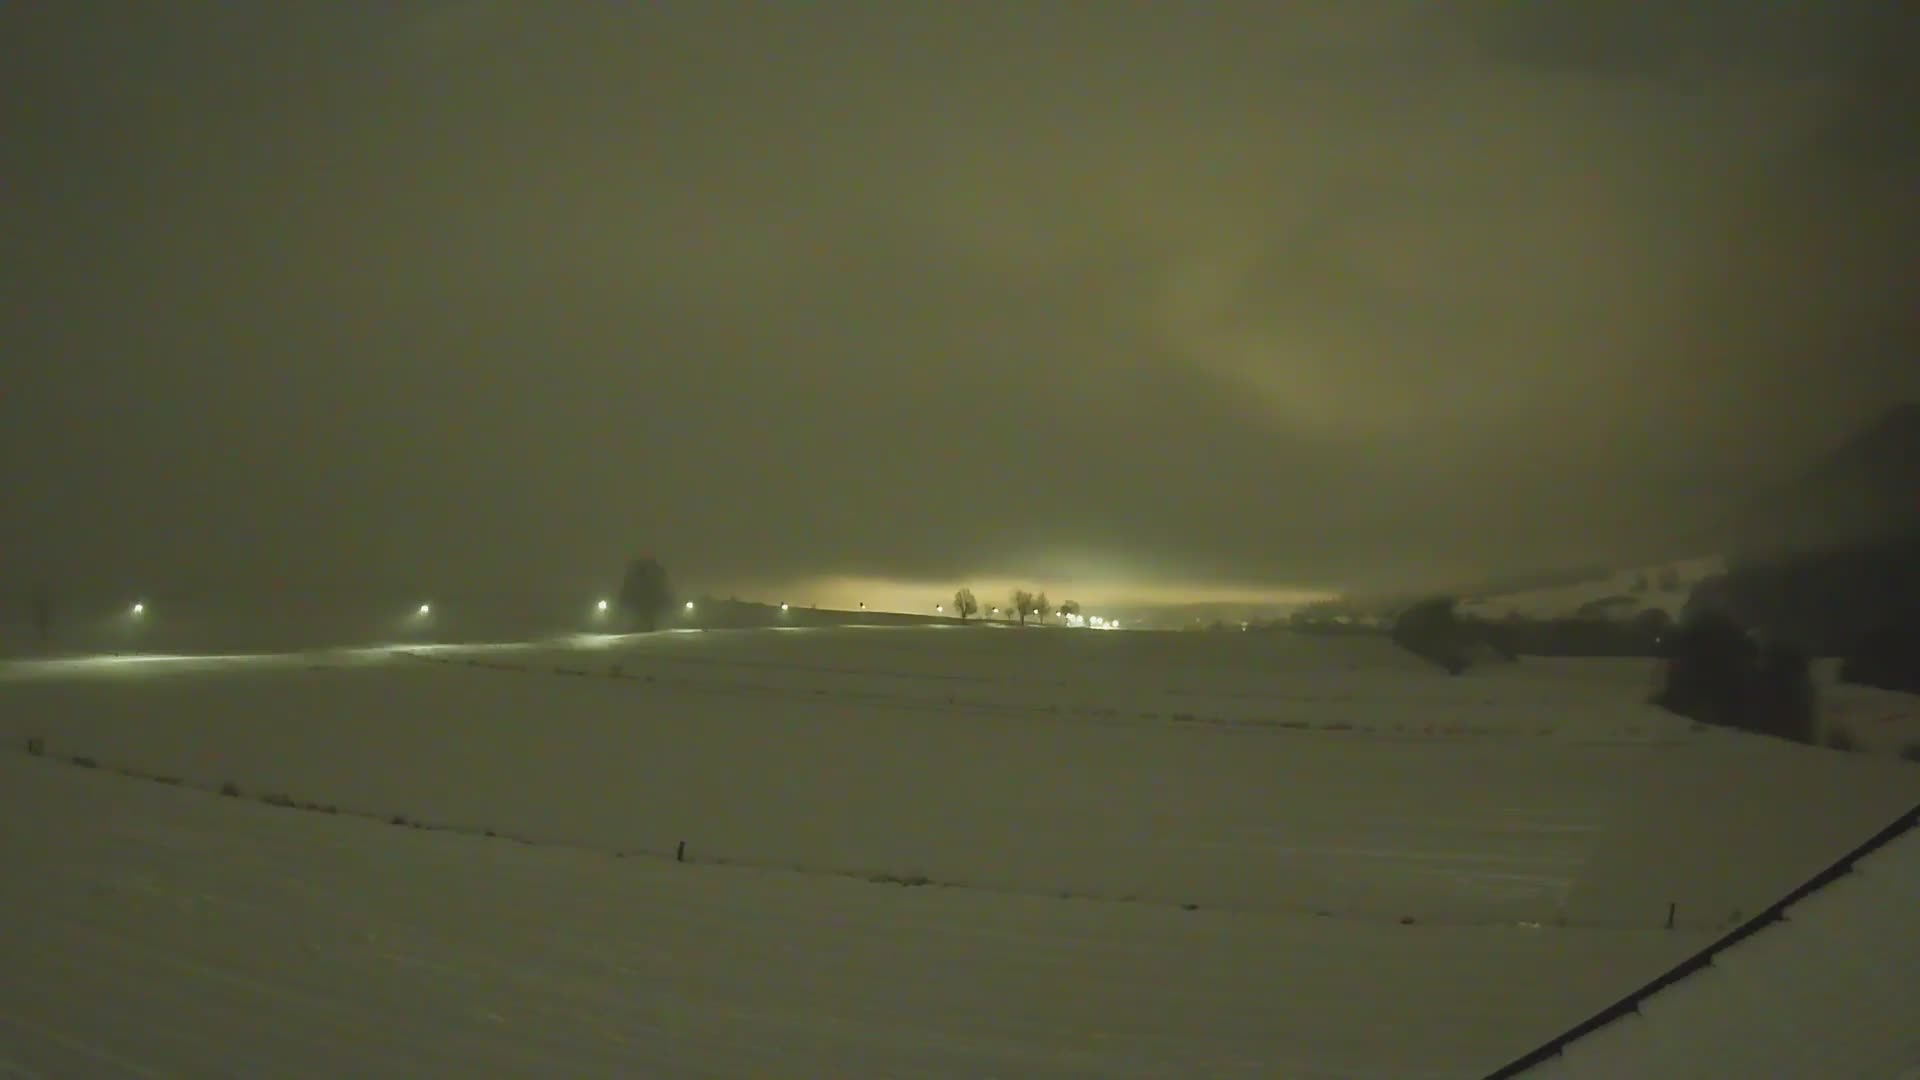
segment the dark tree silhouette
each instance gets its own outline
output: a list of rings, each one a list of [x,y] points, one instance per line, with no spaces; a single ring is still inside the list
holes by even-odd
[[[1920,695],[1920,614],[1914,614],[1899,622],[1885,624],[1863,635],[1844,657],[1839,673],[1841,681]]]
[[[1748,715],[1743,726],[1750,730],[1810,745],[1816,742],[1815,694],[1810,663],[1805,653],[1791,646],[1776,644],[1763,649],[1748,698]]]
[[[1063,617],[1079,616],[1082,610],[1081,605],[1077,601],[1069,600],[1062,603],[1059,610]]]
[[[1745,698],[1758,666],[1758,647],[1731,617],[1711,609],[1689,617],[1669,638],[1662,682],[1652,702],[1672,712],[1701,722],[1738,726],[1734,721],[1746,712]]]
[[[1449,674],[1458,675],[1468,667],[1463,629],[1455,611],[1456,600],[1451,597],[1436,597],[1411,605],[1396,618],[1392,632],[1392,639],[1403,648],[1446,669]]]
[[[1815,741],[1816,717],[1815,691],[1806,654],[1793,647],[1776,643],[1762,649],[1729,615],[1711,611],[1690,618],[1667,636],[1666,661],[1653,704],[1691,719],[1810,744]]]
[[[666,570],[652,557],[641,557],[630,562],[618,596],[619,609],[632,625],[649,632],[657,628],[660,619],[671,603],[671,594]]]
[[[1049,612],[1049,599],[1044,591],[1034,596],[1032,600],[1036,617],[1044,624]]]
[[[954,607],[963,623],[979,611],[979,605],[977,600],[970,588],[962,587],[954,594]]]
[[[1012,603],[1020,624],[1024,626],[1025,621],[1033,607],[1035,599],[1032,593],[1023,589],[1016,589],[1012,594]]]

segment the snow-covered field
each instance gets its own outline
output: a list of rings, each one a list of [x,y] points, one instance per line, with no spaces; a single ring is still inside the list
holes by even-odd
[[[1920,767],[1692,727],[1642,705],[1650,669],[1630,662],[1532,661],[1448,678],[1373,638],[847,628],[564,639],[537,645],[173,660],[70,660],[0,666],[0,732],[14,748],[38,735],[47,755],[0,754],[6,791],[0,1064],[52,1074],[380,1074],[1468,1076],[1484,1073],[1621,996],[1797,884],[1920,799]],[[273,794],[341,809],[330,815],[262,805]]]

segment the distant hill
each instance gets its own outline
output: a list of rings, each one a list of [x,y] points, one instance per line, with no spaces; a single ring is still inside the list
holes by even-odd
[[[1495,620],[1515,616],[1534,619],[1586,618],[1626,621],[1649,609],[1659,609],[1671,617],[1679,616],[1693,587],[1700,581],[1725,571],[1725,561],[1715,555],[1586,574],[1576,579],[1531,588],[1461,593],[1461,613]]]
[[[1907,403],[1890,410],[1790,480],[1752,495],[1735,506],[1718,527],[1717,545],[1740,563],[1769,561],[1785,556],[1879,544],[1920,535],[1920,403]]]
[[[1821,655],[1844,655],[1874,635],[1920,625],[1920,405],[1908,404],[1891,410],[1790,480],[1746,499],[1725,523],[1730,572],[1693,598],[1701,604],[1721,609],[1747,625]]]
[[[1459,596],[1461,613],[1487,618],[1628,620],[1652,607],[1678,618],[1701,582],[1748,596],[1738,606],[1747,622],[1801,628],[1804,636],[1827,647],[1913,603],[1916,553],[1920,553],[1920,402],[1894,407],[1786,481],[1742,496],[1704,523],[1680,524],[1669,543],[1657,544],[1611,569],[1589,566],[1550,573],[1514,574],[1459,588],[1433,590]]]

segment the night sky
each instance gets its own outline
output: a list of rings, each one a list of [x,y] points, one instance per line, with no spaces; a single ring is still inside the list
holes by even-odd
[[[584,588],[648,551],[688,585],[746,592],[812,579],[1072,583],[1094,601],[1139,587],[1288,590],[1428,582],[1656,551],[1685,520],[1813,456],[1896,400],[1920,396],[1920,80],[1913,5],[1893,3],[752,3],[86,3],[0,2],[0,467],[0,588],[36,581],[245,591],[495,583],[518,590]]]

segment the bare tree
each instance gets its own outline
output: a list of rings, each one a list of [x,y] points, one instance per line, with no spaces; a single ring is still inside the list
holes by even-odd
[[[954,607],[960,618],[964,622],[979,611],[979,603],[970,588],[962,587],[954,594]]]
[[[1023,589],[1016,589],[1012,595],[1012,604],[1022,627],[1033,608],[1035,597],[1031,592]]]
[[[633,624],[647,631],[655,630],[659,619],[671,602],[671,593],[666,572],[658,562],[649,556],[631,561],[618,596],[619,609]]]
[[[1049,613],[1049,601],[1047,595],[1041,591],[1033,600],[1035,612],[1040,621],[1044,623]]]

